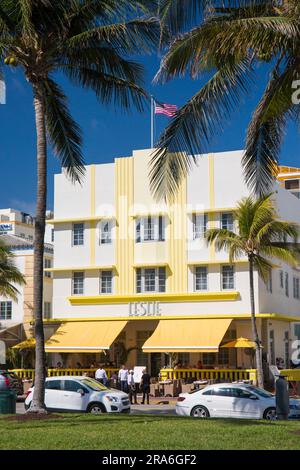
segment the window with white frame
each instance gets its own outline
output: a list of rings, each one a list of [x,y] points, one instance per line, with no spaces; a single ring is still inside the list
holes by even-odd
[[[75,272],[73,273],[72,286],[72,294],[75,295],[80,295],[84,294],[84,272]]]
[[[11,320],[12,318],[12,302],[10,301],[2,301],[4,302],[0,302],[0,320]]]
[[[222,287],[222,290],[230,290],[235,288],[235,284],[234,267],[230,265],[223,265],[222,268],[222,279],[221,283]]]
[[[221,228],[224,229],[231,231],[233,231],[234,227],[234,222],[233,213],[227,212],[223,212],[225,213],[221,213]]]
[[[137,293],[150,292],[165,292],[166,288],[166,271],[164,267],[156,267],[152,268],[140,268],[136,270],[136,289]]]
[[[44,261],[44,268],[46,269],[50,269],[52,267],[52,263],[51,259],[47,258],[45,258]],[[51,278],[51,272],[47,272],[46,270],[45,275],[45,277],[50,278]]]
[[[290,363],[289,340],[289,331],[285,331],[284,334],[284,353],[285,359],[284,357],[285,363],[285,367],[288,368],[290,367]]]
[[[77,246],[84,245],[84,223],[77,223],[73,224],[73,246]]]
[[[208,276],[207,267],[205,266],[197,266],[195,269],[195,291],[204,291],[208,289]]]
[[[207,230],[207,226],[208,218],[207,214],[203,213],[205,214],[193,214],[193,239],[203,238],[204,237]]]
[[[165,241],[165,216],[159,216],[155,217],[153,216],[149,216],[145,217],[141,217],[136,220],[136,242],[157,241]]]
[[[286,297],[289,297],[289,275],[286,271],[285,273],[285,293]]]
[[[284,287],[284,274],[283,270],[280,270],[279,273],[279,280],[280,288],[283,289]]]
[[[46,319],[50,319],[51,317],[51,302],[44,302],[44,318]]]
[[[295,299],[299,299],[300,298],[299,279],[298,277],[293,277],[293,296]]]
[[[112,221],[110,220],[102,220],[100,224],[100,244],[111,244],[112,242]]]
[[[100,293],[103,294],[111,294],[113,291],[113,274],[112,270],[104,270],[100,272]]]
[[[52,227],[51,232],[51,241],[53,244],[54,240],[54,230]]]

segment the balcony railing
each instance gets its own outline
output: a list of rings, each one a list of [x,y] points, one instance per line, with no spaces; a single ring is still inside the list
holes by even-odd
[[[160,369],[160,376],[161,380],[189,379],[200,380],[214,380],[227,381],[231,382],[243,380],[249,380],[255,382],[257,377],[256,369],[171,369]]]
[[[80,376],[85,375],[93,377],[95,376],[96,368],[72,369],[52,368],[48,368],[47,373],[48,377],[57,376]],[[19,377],[26,380],[34,380],[35,370],[33,369],[14,369],[10,371],[13,372]],[[116,372],[120,369],[114,368],[105,368],[108,378],[110,378],[113,372]]]

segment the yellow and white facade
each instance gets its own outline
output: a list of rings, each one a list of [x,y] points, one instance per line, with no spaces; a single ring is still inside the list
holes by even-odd
[[[90,353],[97,361],[101,350],[112,360],[116,359],[116,345],[122,343],[128,354],[127,365],[147,365],[154,373],[168,362],[166,353],[177,352],[181,361],[194,365],[200,358],[204,366],[250,367],[251,358],[243,353],[218,349],[222,341],[236,337],[251,337],[249,285],[247,261],[241,258],[230,267],[227,253],[216,251],[214,246],[207,246],[203,238],[205,228],[234,225],[234,213],[237,201],[248,194],[241,168],[242,151],[237,151],[199,156],[198,163],[181,185],[175,200],[170,203],[157,202],[151,193],[148,180],[149,162],[152,149],[133,152],[131,157],[118,158],[112,163],[86,166],[86,175],[82,184],[73,185],[63,173],[55,176],[54,218],[48,222],[54,226],[54,266],[47,270],[53,277],[53,315],[47,326],[50,332],[59,327],[57,334],[47,344],[47,352],[56,353],[53,362],[59,361],[60,354],[69,352],[66,365],[71,366],[84,361],[82,353]],[[284,265],[273,270],[272,280],[267,287],[255,274],[255,297],[259,329],[269,363],[274,363],[276,357],[282,357],[288,367],[291,353],[291,344],[299,332],[297,320],[300,324],[299,271]],[[277,184],[275,196],[280,216],[300,223],[300,201]]]

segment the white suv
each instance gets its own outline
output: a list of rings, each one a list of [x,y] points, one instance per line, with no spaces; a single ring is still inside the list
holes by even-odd
[[[109,389],[94,379],[83,376],[61,376],[59,377],[50,377],[46,378],[45,391],[45,403],[47,410],[67,412],[88,412],[96,414],[107,412],[111,412],[115,413],[122,412],[130,412],[130,402],[127,394],[118,390],[113,389]],[[29,408],[32,400],[34,387],[32,387],[27,394],[25,402],[25,409]]]

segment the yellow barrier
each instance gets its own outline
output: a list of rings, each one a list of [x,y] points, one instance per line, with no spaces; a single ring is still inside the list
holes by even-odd
[[[296,381],[294,382],[300,381],[300,369],[283,369],[285,370],[280,370],[280,374],[286,376],[287,380],[293,382],[291,381]]]
[[[160,376],[161,380],[189,379],[200,380],[219,380],[232,382],[242,380],[250,380],[255,382],[257,378],[257,373],[256,369],[171,369],[160,369]]]
[[[97,369],[96,368],[76,369],[57,369],[50,368],[46,370],[49,377],[58,376],[78,376],[87,374],[88,375],[94,377],[95,373]],[[35,369],[14,369],[9,371],[16,373],[15,374],[19,377],[25,380],[34,380]],[[116,372],[120,369],[114,368],[105,368],[108,378],[110,378],[113,372]]]

